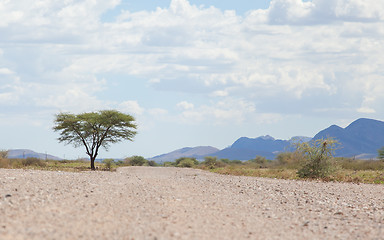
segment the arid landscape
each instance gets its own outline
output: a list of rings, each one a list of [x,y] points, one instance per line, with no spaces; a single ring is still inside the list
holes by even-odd
[[[180,168],[123,167],[114,172],[102,171],[72,172],[11,169],[0,169],[0,239],[195,239],[384,239],[384,197],[382,185],[272,179],[220,175],[201,170]]]

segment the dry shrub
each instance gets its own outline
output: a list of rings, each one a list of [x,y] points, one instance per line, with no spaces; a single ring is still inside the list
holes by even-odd
[[[325,178],[329,176],[333,172],[336,170],[336,160],[332,157],[338,143],[337,141],[330,138],[326,139],[320,139],[309,142],[298,143],[296,144],[297,150],[303,154],[305,158],[305,161],[302,166],[297,173],[300,178]]]
[[[8,168],[9,166],[9,160],[4,158],[0,158],[0,168]]]
[[[42,167],[46,166],[46,163],[42,161],[43,160],[37,158],[29,157],[30,158],[23,159],[21,160],[21,164],[24,166],[33,166]]]
[[[358,171],[363,170],[372,170],[376,171],[380,170],[384,170],[384,161],[372,160],[361,160],[349,158],[338,158],[338,164],[339,164],[341,168],[346,169]]]

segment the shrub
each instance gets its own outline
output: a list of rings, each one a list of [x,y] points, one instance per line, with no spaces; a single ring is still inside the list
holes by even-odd
[[[205,156],[205,161],[202,163],[206,166],[211,169],[215,168],[215,167],[217,163],[217,157],[215,157],[207,156],[206,158]]]
[[[177,167],[190,168],[194,167],[196,164],[196,162],[192,159],[190,158],[186,158],[182,160],[176,165]]]
[[[148,166],[151,166],[154,167],[159,165],[154,161],[152,160],[147,162]]]
[[[378,157],[379,159],[384,161],[384,147],[383,147],[379,149],[378,152]]]
[[[142,166],[146,164],[147,162],[147,161],[144,157],[140,156],[133,156],[128,158],[127,157],[126,161],[129,165],[134,166]]]
[[[21,160],[21,164],[24,166],[36,166],[40,167],[47,166],[45,165],[47,164],[40,159],[31,157],[27,157],[29,158],[23,159]]]
[[[221,158],[220,160],[216,162],[215,167],[217,168],[221,168],[225,167],[229,165],[229,163],[224,160],[224,163]]]
[[[300,163],[304,162],[305,161],[305,157],[302,152],[296,151],[292,152],[282,152],[277,155],[275,159],[276,159],[276,165],[284,166],[285,167],[290,169],[295,168],[299,168]]]
[[[302,166],[297,173],[300,178],[324,178],[330,175],[330,174],[335,168],[335,164],[333,156],[333,153],[336,148],[337,141],[329,138],[327,139],[321,139],[309,142],[299,143],[296,144],[297,150],[299,152],[305,157],[305,161],[304,161]]]
[[[338,165],[343,169],[345,169],[357,171],[371,170],[378,171],[384,170],[384,161],[370,160],[362,160],[350,158],[337,158]]]
[[[104,159],[103,161],[105,168],[105,169],[110,171],[111,170],[114,163],[114,160],[112,159]]]
[[[118,160],[118,161],[114,163],[118,166],[124,166],[125,164],[125,162],[121,160]]]
[[[8,155],[8,151],[6,150],[0,150],[0,168],[8,168],[9,166],[9,160],[7,159]]]
[[[9,160],[8,159],[0,158],[0,168],[8,168],[9,166]]]
[[[231,160],[230,163],[232,164],[239,165],[243,165],[243,161],[239,160]]]
[[[9,151],[7,150],[0,150],[0,159],[7,159],[8,157],[8,155]]]
[[[265,157],[261,156],[256,156],[255,159],[249,160],[249,162],[258,164],[259,165],[264,166],[266,165],[268,161]]]
[[[229,159],[220,159],[221,162],[228,164],[231,162]]]
[[[256,156],[256,158],[250,160],[245,162],[245,164],[252,168],[267,168],[268,163],[269,161],[264,157],[260,156]]]
[[[175,162],[171,162],[167,161],[168,162],[164,162],[163,165],[165,167],[172,167],[176,166]]]
[[[182,157],[175,160],[175,165],[178,166],[182,161],[186,160],[190,160],[195,164],[193,165],[197,165],[200,163],[195,159],[197,158]]]

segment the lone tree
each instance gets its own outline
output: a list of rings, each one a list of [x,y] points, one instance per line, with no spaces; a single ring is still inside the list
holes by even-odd
[[[127,114],[124,114],[115,110],[102,110],[102,111],[78,114],[78,115],[67,113],[56,114],[55,123],[53,130],[60,133],[59,142],[63,142],[66,144],[72,144],[76,147],[85,146],[87,155],[90,157],[91,163],[91,169],[95,171],[95,165],[94,163],[99,151],[100,147],[108,150],[110,144],[120,142],[124,140],[132,141],[137,132],[133,131],[138,127],[134,123],[135,119],[131,116]]]

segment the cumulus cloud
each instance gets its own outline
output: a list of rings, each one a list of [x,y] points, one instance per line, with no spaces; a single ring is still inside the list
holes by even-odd
[[[284,96],[284,101],[293,105],[325,98],[324,105],[316,101],[316,109],[330,109],[328,105],[333,101],[332,109],[345,109],[349,111],[371,113],[380,111],[382,97],[377,89],[382,89],[382,71],[384,47],[381,43],[384,36],[384,2],[371,0],[316,0],[304,2],[300,0],[272,0],[268,9],[251,10],[244,16],[237,16],[234,11],[223,11],[214,7],[195,6],[186,0],[172,0],[169,7],[148,11],[132,12],[125,8],[114,21],[106,23],[100,20],[103,13],[119,5],[119,0],[110,1],[90,0],[57,2],[49,0],[39,1],[33,4],[23,1],[1,1],[0,6],[1,21],[0,26],[0,73],[6,83],[0,90],[2,102],[27,102],[39,107],[77,111],[112,106],[109,101],[101,98],[98,94],[103,92],[110,81],[108,76],[124,76],[128,80],[131,75],[145,80],[148,87],[160,92],[167,91],[199,95],[212,104],[201,105],[192,101],[173,103],[183,110],[182,118],[203,121],[210,119],[219,122],[231,122],[233,117],[239,122],[279,112],[268,113],[267,109],[278,109],[281,104],[272,99]],[[158,111],[141,108],[136,100],[123,102],[117,106],[139,115],[147,113],[164,116],[171,113],[165,107]],[[309,113],[314,110],[313,106],[301,104],[302,111]],[[105,76],[102,80],[98,80],[100,75]]]
[[[14,105],[18,103],[21,97],[25,91],[25,89],[22,85],[16,73],[15,73],[11,70],[7,68],[0,68],[0,105],[6,106],[9,105]]]
[[[297,24],[301,25],[324,24],[328,24],[332,22],[373,22],[382,21],[384,18],[384,5],[382,2],[373,0],[315,0],[304,2],[301,0],[271,0],[270,7],[266,10],[258,10],[251,12],[250,17],[255,18],[262,22],[267,22],[273,24]]]
[[[238,99],[228,98],[230,99],[221,100],[216,102],[212,102],[208,104],[204,104],[193,108],[185,108],[183,112],[179,116],[177,119],[183,122],[191,124],[210,123],[208,124],[217,125],[224,124],[229,122],[239,124],[243,123],[246,119],[250,120],[255,121],[257,117],[257,114],[255,106],[253,103],[242,99]]]
[[[142,115],[144,111],[145,110],[141,107],[140,106],[138,102],[136,101],[130,100],[132,101],[125,101],[119,104],[119,109],[120,109],[124,112],[126,112],[130,114],[138,115]]]
[[[194,104],[190,103],[186,101],[183,101],[179,103],[178,102],[177,107],[178,107],[185,110],[193,109],[194,108]]]

